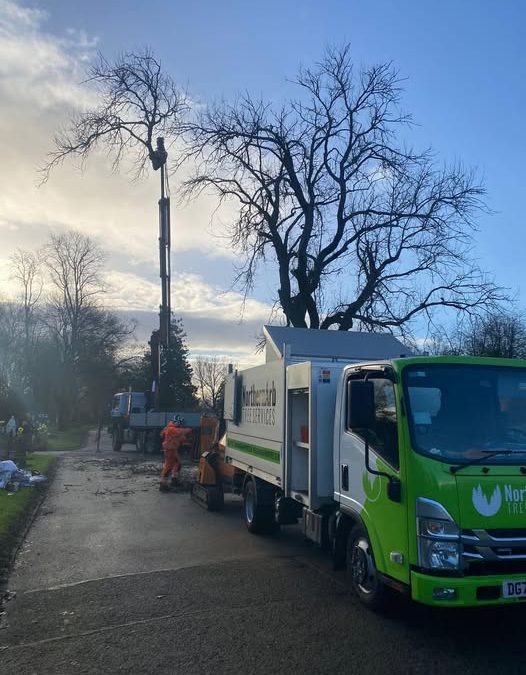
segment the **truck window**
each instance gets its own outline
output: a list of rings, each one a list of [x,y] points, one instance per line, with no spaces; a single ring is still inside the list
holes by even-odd
[[[364,438],[366,433],[371,448],[393,468],[399,469],[399,456],[397,422],[396,403],[394,386],[391,380],[380,378],[372,379],[374,390],[375,421],[372,428],[357,433]]]
[[[411,365],[403,373],[404,391],[408,412],[408,419],[413,449],[435,459],[454,463],[467,461],[483,457],[485,452],[503,450],[518,450],[516,455],[488,457],[487,463],[523,463],[526,446],[526,370],[518,367],[504,367],[492,365],[450,364],[439,364]]]

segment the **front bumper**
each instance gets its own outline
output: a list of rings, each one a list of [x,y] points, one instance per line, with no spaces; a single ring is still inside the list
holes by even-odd
[[[517,575],[458,577],[448,577],[430,576],[419,572],[411,571],[411,596],[414,601],[433,606],[462,606],[466,607],[488,605],[507,605],[521,603],[526,603],[526,599],[506,598],[501,597],[502,582],[506,581],[519,580],[526,580],[526,573]],[[436,589],[456,589],[455,597],[447,600],[438,600],[432,595]]]

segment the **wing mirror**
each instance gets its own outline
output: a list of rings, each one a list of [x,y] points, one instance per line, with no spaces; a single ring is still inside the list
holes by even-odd
[[[348,395],[347,399],[348,403],[348,426],[352,429],[364,429],[373,427],[375,421],[374,402],[374,386],[372,381],[368,380],[350,380],[348,383]]]

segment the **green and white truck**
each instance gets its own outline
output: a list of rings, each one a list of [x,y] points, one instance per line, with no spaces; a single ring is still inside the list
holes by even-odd
[[[306,537],[331,550],[335,567],[346,568],[350,583],[361,600],[374,608],[382,603],[389,587],[408,594],[413,600],[430,605],[469,606],[515,603],[526,599],[526,361],[467,357],[414,357],[392,336],[386,335],[266,327],[266,364],[228,375],[225,393],[225,418],[227,422],[222,478],[243,493],[243,515],[249,531],[263,533],[300,520]]]

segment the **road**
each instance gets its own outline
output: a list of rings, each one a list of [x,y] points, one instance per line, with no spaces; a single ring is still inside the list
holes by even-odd
[[[303,541],[297,528],[286,528],[272,539],[250,536],[242,526],[239,499],[231,497],[223,514],[208,513],[190,501],[187,492],[164,494],[157,492],[157,463],[128,452],[112,454],[106,442],[98,455],[91,444],[85,451],[63,456],[56,478],[19,554],[9,585],[17,597],[7,604],[7,627],[0,631],[0,673],[226,673],[458,673],[525,673],[524,644],[526,606],[509,609],[446,611],[398,603],[382,616],[364,609],[348,591],[342,573],[332,572],[327,555]]]

